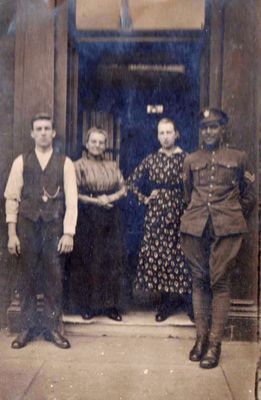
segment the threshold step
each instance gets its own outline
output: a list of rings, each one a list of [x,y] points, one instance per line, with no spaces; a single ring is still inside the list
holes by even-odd
[[[135,311],[123,315],[123,320],[119,322],[114,321],[106,317],[96,317],[90,320],[83,320],[81,316],[77,315],[63,315],[64,329],[66,334],[85,336],[115,336],[144,337],[185,338],[195,338],[195,329],[194,325],[185,313],[179,313],[171,316],[166,320],[159,323],[155,321],[155,313],[151,311],[145,312]]]

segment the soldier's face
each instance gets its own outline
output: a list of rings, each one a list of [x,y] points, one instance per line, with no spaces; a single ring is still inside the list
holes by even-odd
[[[56,133],[52,126],[52,122],[49,120],[42,119],[34,121],[33,128],[31,131],[31,137],[34,139],[36,147],[43,150],[50,149],[48,148],[52,147],[52,143]]]
[[[215,146],[219,144],[222,138],[223,132],[223,126],[218,122],[213,121],[215,122],[204,124],[203,122],[200,126],[200,130],[203,142],[204,142],[206,146]]]
[[[163,149],[171,149],[174,145],[177,138],[177,134],[172,123],[167,123],[161,122],[163,123],[159,123],[158,128],[158,139]]]

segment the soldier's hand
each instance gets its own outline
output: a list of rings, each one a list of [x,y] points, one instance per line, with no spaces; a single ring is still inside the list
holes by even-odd
[[[64,234],[59,241],[57,250],[60,254],[65,253],[70,253],[73,249],[73,238],[72,236],[68,234]]]
[[[19,256],[21,252],[20,241],[17,235],[11,235],[13,236],[9,236],[8,245],[8,250],[10,254],[14,255]]]

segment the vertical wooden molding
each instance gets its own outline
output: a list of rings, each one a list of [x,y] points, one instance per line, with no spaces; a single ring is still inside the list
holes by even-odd
[[[224,44],[224,50],[222,94],[222,107],[229,113],[233,134],[232,138],[235,144],[238,144],[250,153],[252,157],[255,157],[252,146],[255,135],[254,131],[255,117],[255,61],[255,8],[255,0],[250,0],[246,2],[243,0],[227,1],[225,5],[225,16],[224,21],[225,25]]]
[[[230,141],[237,147],[247,152],[250,161],[255,170],[257,166],[257,146],[256,123],[255,105],[256,101],[256,46],[255,42],[256,38],[255,25],[256,27],[255,0],[250,0],[246,2],[242,0],[225,1],[224,26],[225,24],[224,39],[223,62],[222,97],[222,107],[228,114],[230,119],[229,123],[231,136]],[[248,220],[249,232],[246,236],[237,259],[236,267],[233,271],[231,289],[232,297],[243,300],[253,300],[257,305],[258,279],[258,231],[257,227],[258,217],[256,208]]]
[[[66,136],[66,123],[67,101],[67,85],[68,51],[68,0],[56,0],[56,9],[55,16],[56,14],[55,27],[55,55],[54,78],[54,116],[56,129],[58,138],[61,142],[60,144],[63,151],[65,150]]]
[[[209,102],[209,90],[210,68],[210,34],[211,12],[211,0],[206,0],[205,11],[205,23],[204,30],[202,38],[203,44],[201,57],[200,72],[200,108],[208,106]]]
[[[14,121],[13,144],[13,158],[22,151],[23,131],[22,127],[23,123],[23,106],[24,84],[24,59],[25,37],[25,30],[23,27],[26,19],[25,15],[25,11],[20,0],[17,1],[16,20],[16,31],[15,54],[15,82],[14,105]]]
[[[259,200],[259,265],[258,293],[259,307],[259,342],[261,339],[261,77],[260,73],[261,69],[261,0],[256,0],[256,33],[255,31],[256,43],[255,50],[256,56],[255,75],[256,79],[255,84],[255,101],[256,123],[257,150],[257,172],[258,170],[257,178],[257,196]],[[260,372],[260,378],[261,376],[261,356],[259,364]],[[261,392],[261,379],[260,381],[260,394]]]
[[[210,73],[209,96],[209,105],[213,107],[220,107],[222,99],[222,86],[223,64],[223,52],[224,30],[224,0],[212,0],[211,7],[211,18],[210,29],[211,33],[210,50]]]
[[[77,154],[78,124],[77,126],[78,114],[78,64],[79,62],[78,57],[78,53],[74,47],[73,43],[69,43],[69,50],[68,57],[69,57],[68,64],[68,86],[67,107],[68,123],[67,127],[66,144],[66,151],[70,156],[75,157]]]
[[[201,71],[201,107],[205,106],[220,107],[222,99],[222,87],[223,65],[223,51],[224,29],[224,0],[206,0],[205,22],[204,49],[203,48]]]
[[[46,111],[53,115],[54,111],[54,12],[54,0],[49,0],[48,3],[44,2],[34,2],[31,0],[17,0],[16,32],[15,67],[15,84],[14,107],[14,156],[26,150],[31,146],[30,131],[30,120],[33,114],[42,111]]]

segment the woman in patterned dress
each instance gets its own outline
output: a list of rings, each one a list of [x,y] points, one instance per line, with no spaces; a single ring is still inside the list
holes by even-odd
[[[139,202],[147,206],[144,223],[144,234],[139,253],[139,258],[136,275],[134,282],[134,289],[157,292],[161,293],[161,302],[156,315],[156,321],[160,322],[168,318],[170,314],[170,297],[191,298],[191,274],[180,245],[180,219],[184,209],[183,189],[182,180],[183,163],[186,153],[174,143],[179,138],[179,134],[172,120],[165,118],[158,122],[158,139],[161,146],[158,152],[148,155],[134,171],[127,181],[128,188],[137,196]],[[140,192],[139,182],[145,181],[150,194],[147,196]]]
[[[76,280],[72,280],[80,312],[84,319],[90,319],[95,315],[105,315],[117,321],[121,321],[122,317],[119,310],[121,293],[123,265],[125,258],[125,254],[122,239],[122,231],[119,210],[116,203],[122,197],[126,195],[126,191],[122,175],[115,162],[103,159],[108,136],[106,131],[93,127],[87,133],[86,152],[81,159],[75,162],[75,166],[79,196],[79,213],[76,234],[75,247],[73,255],[71,274]]]

